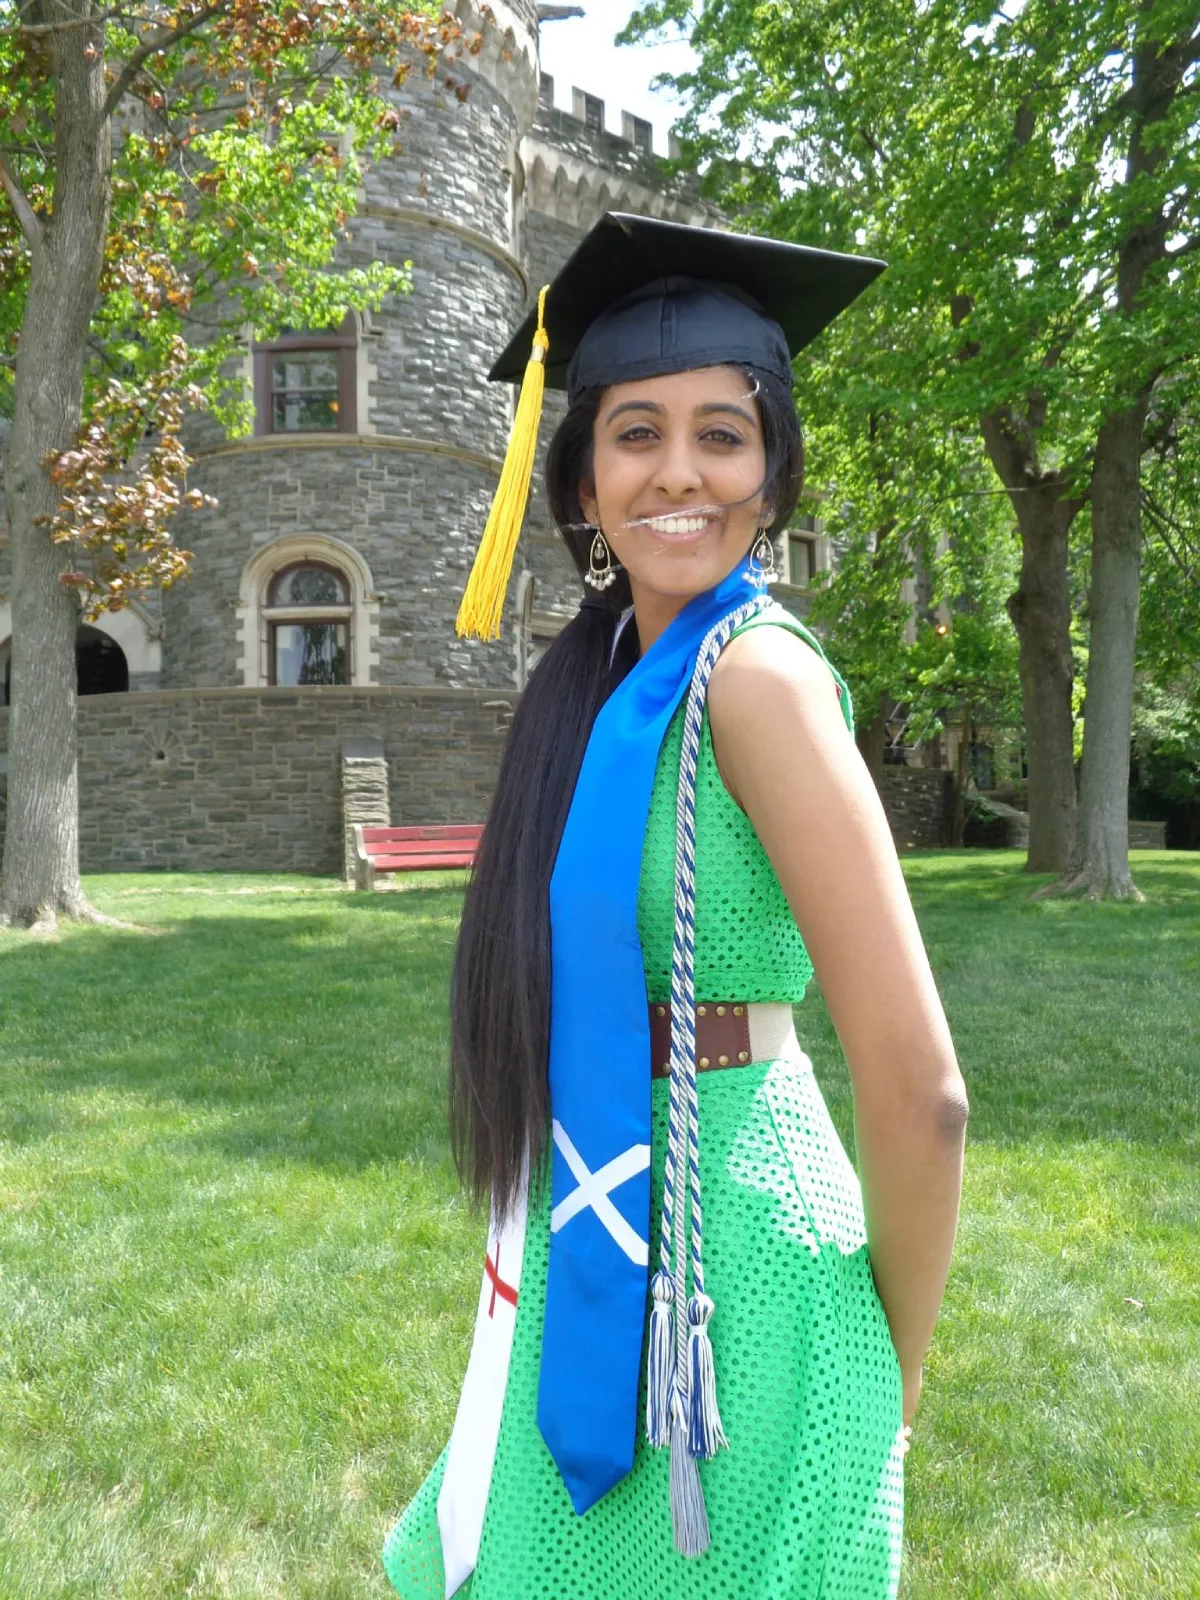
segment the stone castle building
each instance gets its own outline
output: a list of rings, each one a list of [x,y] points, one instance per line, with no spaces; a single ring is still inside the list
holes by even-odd
[[[509,386],[486,383],[489,365],[532,297],[605,210],[626,210],[684,222],[718,221],[691,180],[666,176],[646,123],[624,114],[622,137],[605,131],[604,105],[576,88],[573,115],[555,109],[539,70],[539,12],[534,0],[491,0],[492,22],[469,0],[454,7],[466,30],[482,29],[483,49],[452,64],[469,89],[464,99],[420,73],[392,92],[400,120],[398,154],[370,168],[340,264],[412,261],[412,292],[333,331],[296,332],[268,347],[246,342],[244,375],[256,398],[254,435],[230,440],[206,417],[197,426],[190,483],[215,497],[217,509],[190,514],[180,536],[195,555],[189,579],[79,630],[81,846],[84,871],[142,868],[336,870],[342,862],[348,821],[478,821],[484,816],[507,723],[531,662],[577,605],[581,586],[535,490],[498,643],[458,640],[453,621],[499,472],[514,398]],[[925,785],[908,783],[894,818],[902,842],[938,842],[942,775],[929,772]],[[785,540],[783,601],[803,613],[805,585],[830,557],[819,531],[802,526]],[[9,655],[8,561],[0,533],[0,673]],[[0,828],[7,714],[0,692]],[[562,400],[548,395],[545,438]]]

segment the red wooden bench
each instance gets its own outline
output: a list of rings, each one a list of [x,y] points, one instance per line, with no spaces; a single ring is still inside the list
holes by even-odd
[[[354,824],[356,889],[374,889],[376,872],[466,868],[471,866],[483,831],[483,824],[472,824],[378,827]]]

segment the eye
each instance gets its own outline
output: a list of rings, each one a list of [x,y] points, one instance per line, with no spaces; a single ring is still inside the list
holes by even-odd
[[[744,442],[740,435],[728,427],[718,425],[705,430],[701,436],[702,440],[724,446],[739,446]]]
[[[657,437],[656,431],[647,422],[637,422],[618,432],[617,442],[643,442]]]

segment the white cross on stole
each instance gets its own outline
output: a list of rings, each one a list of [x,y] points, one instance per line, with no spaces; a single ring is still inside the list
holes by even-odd
[[[649,1144],[635,1144],[593,1173],[589,1169],[560,1122],[553,1120],[553,1139],[576,1181],[577,1187],[554,1207],[551,1218],[551,1232],[557,1232],[584,1209],[591,1209],[619,1247],[636,1266],[648,1265],[648,1244],[617,1210],[610,1197],[611,1191],[647,1168],[650,1163],[651,1152]]]

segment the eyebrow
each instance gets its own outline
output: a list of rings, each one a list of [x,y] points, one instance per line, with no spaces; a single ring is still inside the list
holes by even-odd
[[[720,413],[736,415],[752,427],[758,427],[757,420],[750,412],[731,402],[710,402],[697,407],[695,415],[700,416],[707,416]],[[607,415],[606,422],[610,423],[622,414],[633,411],[646,412],[661,416],[665,414],[665,407],[658,403],[647,400],[629,400],[618,405]]]

